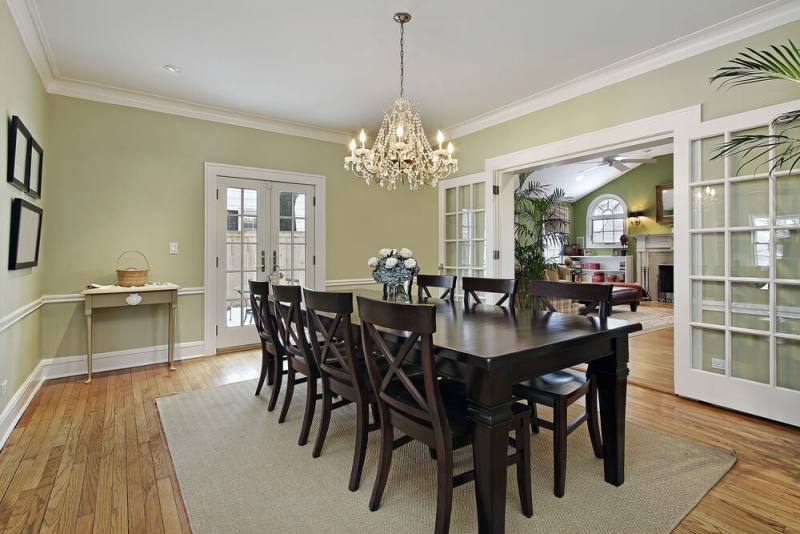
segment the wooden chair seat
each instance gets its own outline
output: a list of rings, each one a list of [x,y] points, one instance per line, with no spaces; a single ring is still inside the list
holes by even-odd
[[[552,404],[545,401],[554,396],[570,396],[583,387],[587,381],[585,375],[580,374],[567,370],[561,370],[524,381],[518,386],[530,388],[541,394],[543,400],[539,402],[552,406]]]

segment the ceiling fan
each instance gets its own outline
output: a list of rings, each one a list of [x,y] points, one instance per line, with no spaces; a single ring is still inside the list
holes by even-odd
[[[630,158],[625,156],[615,155],[604,157],[601,161],[593,161],[579,162],[582,164],[589,164],[594,166],[587,169],[587,172],[597,168],[606,167],[612,167],[621,172],[626,172],[631,169],[625,164],[652,164],[658,161],[654,158]]]

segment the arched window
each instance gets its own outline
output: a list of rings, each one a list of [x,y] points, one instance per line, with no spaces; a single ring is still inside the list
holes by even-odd
[[[618,196],[610,194],[605,194],[597,197],[591,202],[587,210],[587,246],[600,247],[611,247],[620,245],[620,236],[626,231],[627,209],[625,202]]]

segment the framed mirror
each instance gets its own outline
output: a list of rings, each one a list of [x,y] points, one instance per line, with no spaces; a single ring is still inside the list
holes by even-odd
[[[43,213],[42,209],[20,198],[16,198],[12,200],[11,217],[11,227],[9,251],[9,270],[15,270],[32,267],[38,264]]]
[[[671,184],[656,185],[656,219],[659,224],[664,224],[669,225],[673,224],[674,202],[673,185]]]

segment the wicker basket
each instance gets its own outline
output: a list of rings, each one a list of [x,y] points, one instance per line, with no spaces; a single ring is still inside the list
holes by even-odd
[[[117,285],[124,287],[143,286],[147,281],[148,275],[150,268],[149,262],[144,254],[137,250],[127,250],[118,257],[116,266],[117,280]],[[147,265],[146,269],[132,267],[120,268],[119,265],[121,259],[125,254],[132,253],[130,252],[139,254],[145,261]]]

